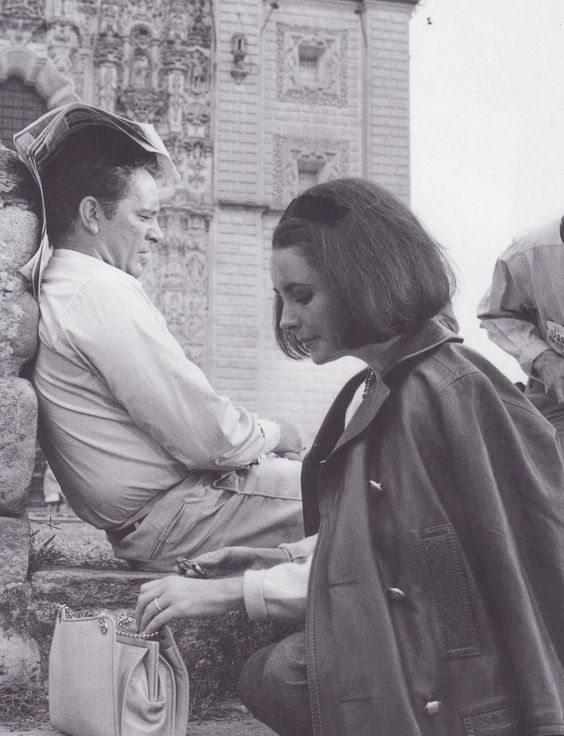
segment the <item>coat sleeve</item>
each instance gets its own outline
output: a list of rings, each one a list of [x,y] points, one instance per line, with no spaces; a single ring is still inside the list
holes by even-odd
[[[561,453],[555,430],[509,382],[502,381],[494,387],[492,380],[480,372],[472,372],[453,381],[439,395],[441,439],[445,449],[443,500],[482,593],[493,611],[518,677],[522,676],[524,661],[546,689],[553,687],[555,671],[562,678],[564,659],[564,629],[562,622],[564,607],[564,476]]]

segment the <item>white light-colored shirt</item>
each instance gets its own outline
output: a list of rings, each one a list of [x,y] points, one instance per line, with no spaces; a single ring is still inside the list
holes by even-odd
[[[560,221],[557,220],[531,231],[514,241],[498,260],[495,267],[491,286],[480,302],[478,316],[481,325],[487,332],[490,339],[504,350],[516,358],[525,373],[531,376],[533,362],[540,354],[549,348],[564,356],[564,246],[560,234]]]
[[[252,462],[278,444],[280,433],[278,426],[243,409],[215,392],[201,370],[185,356],[180,346],[169,331],[162,315],[147,297],[140,282],[128,274],[93,257],[70,250],[57,249],[50,261],[43,277],[38,354],[32,379],[39,399],[42,446],[69,503],[80,517],[100,528],[119,527],[144,515],[155,499],[197,470],[238,468]]]

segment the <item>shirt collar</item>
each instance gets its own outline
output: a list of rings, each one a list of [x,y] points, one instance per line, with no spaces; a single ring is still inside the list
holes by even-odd
[[[107,272],[110,268],[113,274],[121,274],[124,279],[128,279],[137,284],[140,284],[139,280],[122,270],[95,257],[75,250],[62,248],[58,248],[53,251],[51,258],[53,263],[68,266],[76,265],[87,269],[93,272],[98,271]]]

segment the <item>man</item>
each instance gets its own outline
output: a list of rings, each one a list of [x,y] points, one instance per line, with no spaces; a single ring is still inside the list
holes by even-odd
[[[555,427],[562,445],[564,437],[564,218],[528,232],[514,241],[498,260],[495,266],[492,284],[480,303],[478,316],[490,339],[518,360],[528,379],[525,392],[531,401]]]
[[[178,555],[190,556],[230,544],[269,546],[303,537],[300,495],[301,463],[271,454],[299,451],[301,440],[291,426],[260,419],[215,392],[199,368],[188,360],[138,281],[152,247],[162,236],[158,221],[157,159],[119,131],[91,125],[69,135],[40,174],[45,197],[47,232],[54,251],[41,280],[39,347],[33,377],[40,403],[40,443],[70,505],[81,518],[106,531],[116,555],[140,569],[172,570]]]

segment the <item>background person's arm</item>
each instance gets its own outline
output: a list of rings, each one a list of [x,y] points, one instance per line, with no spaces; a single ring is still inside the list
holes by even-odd
[[[528,269],[524,268],[520,260],[526,257],[518,253],[508,259],[500,258],[495,265],[492,282],[489,288],[479,304],[478,317],[481,327],[485,329],[490,339],[506,352],[516,358],[526,375],[532,375],[532,365],[536,358],[549,347],[543,338],[535,322],[535,307],[531,295],[531,287],[528,277]]]

